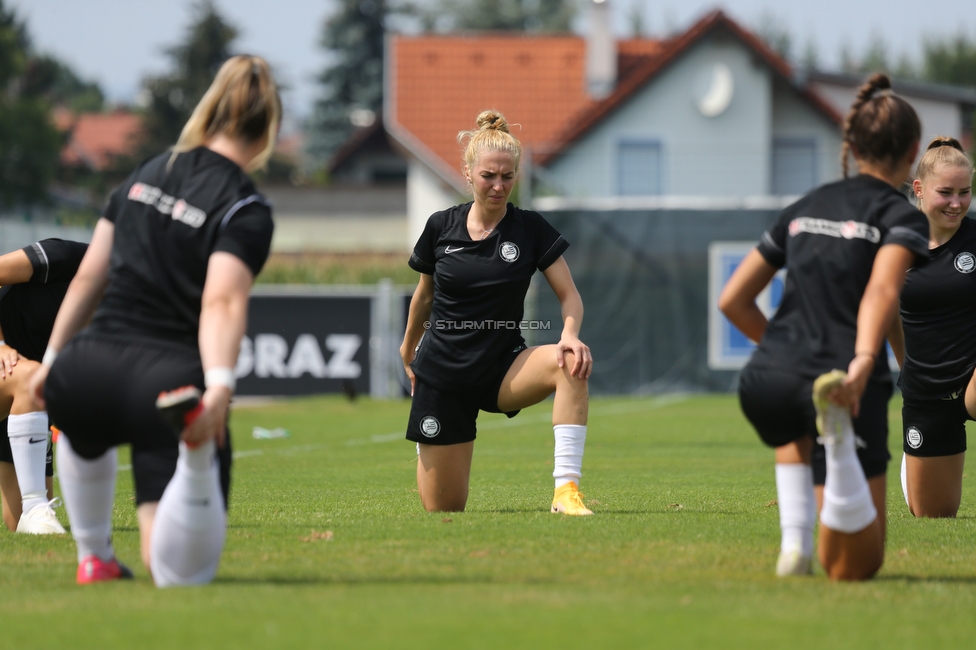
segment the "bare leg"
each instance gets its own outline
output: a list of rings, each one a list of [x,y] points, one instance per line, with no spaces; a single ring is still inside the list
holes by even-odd
[[[20,489],[17,480],[16,472],[12,463],[0,462],[0,500],[2,500],[2,510],[4,522],[9,531],[15,532],[22,513]]]
[[[427,512],[459,512],[464,510],[469,490],[469,481],[474,441],[450,445],[429,445],[421,443],[417,469],[417,481],[422,503]]]
[[[868,485],[877,514],[875,520],[865,528],[854,533],[848,533],[832,530],[821,523],[819,537],[819,555],[821,563],[831,580],[840,581],[866,580],[874,576],[883,564],[886,529],[886,477],[881,475],[868,479]],[[823,487],[818,485],[817,492],[818,505],[822,505]]]
[[[144,566],[151,575],[150,560],[150,542],[152,534],[152,530],[156,512],[158,506],[158,502],[148,502],[139,505],[137,509],[137,515],[140,534],[140,538],[141,558]]]
[[[813,445],[813,439],[807,435],[794,441],[775,449],[775,462],[778,464],[810,464]]]
[[[955,517],[961,504],[962,482],[965,456],[965,452],[949,456],[927,457],[906,456],[909,509],[917,517]]]
[[[552,424],[571,424],[586,425],[588,416],[588,382],[571,376],[570,371],[575,359],[571,352],[566,352],[564,365],[561,369],[556,362],[556,345],[545,345],[527,349],[520,354],[507,372],[499,390],[498,407],[505,412],[522,409],[540,402],[555,392]]]
[[[2,500],[3,522],[11,532],[15,532],[22,513],[21,495],[15,469],[12,463],[0,462],[0,500]],[[54,497],[52,477],[45,477],[47,497],[50,502]]]

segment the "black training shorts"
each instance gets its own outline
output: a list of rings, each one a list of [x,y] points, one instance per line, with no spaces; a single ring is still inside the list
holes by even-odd
[[[967,448],[966,421],[972,420],[965,406],[965,389],[957,393],[938,399],[913,399],[904,395],[902,409],[903,449],[906,454],[918,457],[930,457],[954,455],[965,452]]]
[[[178,454],[178,438],[157,412],[155,403],[159,393],[192,384],[203,390],[203,372],[199,354],[194,350],[150,342],[109,339],[89,334],[74,338],[62,351],[53,365],[45,385],[45,396],[50,421],[69,439],[73,449],[84,458],[92,459],[101,456],[108,448],[130,443],[137,504],[158,501],[175,471]],[[226,504],[229,491],[231,452],[228,432],[226,446],[218,451],[221,484]]]
[[[498,406],[498,394],[505,376],[520,353],[527,348],[523,345],[509,353],[484,374],[490,381],[479,387],[473,387],[457,390],[443,390],[426,384],[418,377],[416,381],[406,435],[407,439],[419,443],[435,445],[449,445],[473,441],[476,437],[476,422],[479,411],[500,413]],[[519,410],[505,413],[510,418],[516,417]]]
[[[804,436],[817,437],[816,414],[812,400],[812,381],[796,374],[746,365],[739,378],[739,397],[742,410],[765,444],[775,448],[795,441]],[[856,450],[867,478],[885,474],[890,456],[887,446],[888,427],[887,410],[893,388],[890,382],[877,382],[869,381],[860,405],[860,415],[852,421],[856,434],[867,446]],[[812,464],[815,484],[822,485],[826,475],[824,447],[816,443],[813,451]]]

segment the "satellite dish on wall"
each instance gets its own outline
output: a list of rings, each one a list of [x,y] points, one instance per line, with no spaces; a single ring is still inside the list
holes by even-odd
[[[701,114],[707,117],[715,117],[723,113],[731,103],[734,92],[734,77],[731,69],[725,62],[716,62],[708,65],[700,72],[696,85],[695,104]]]

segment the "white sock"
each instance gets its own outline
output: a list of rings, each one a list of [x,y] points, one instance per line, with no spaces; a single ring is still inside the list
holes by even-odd
[[[93,554],[106,561],[114,558],[114,550],[111,543],[111,527],[117,465],[117,450],[113,447],[94,460],[87,460],[78,455],[71,446],[68,436],[62,432],[56,446],[58,477],[70,524],[71,533],[76,543],[79,562],[87,556]]]
[[[826,464],[826,477],[823,496],[823,505],[820,515],[821,523],[832,530],[845,533],[853,533],[861,531],[876,519],[877,514],[866,478],[856,453],[855,444],[855,437],[849,417],[844,419],[845,433],[841,436],[825,436]]]
[[[176,471],[166,488],[157,508],[150,543],[150,566],[156,585],[160,587],[209,583],[215,575],[226,535],[226,516],[215,457],[216,445],[211,441],[191,451],[182,442]]]
[[[586,434],[587,425],[558,424],[554,426],[555,445],[554,450],[554,469],[553,474],[556,489],[570,482],[575,482],[578,487],[581,476],[581,470]]]
[[[908,495],[907,468],[907,454],[903,453],[902,462],[901,460],[900,477],[901,485],[906,505],[910,505]]]
[[[23,512],[27,513],[35,507],[48,503],[45,476],[47,446],[49,434],[47,413],[41,411],[24,414],[10,415],[7,419],[7,430],[13,458],[13,462],[21,495]]]
[[[816,520],[816,506],[813,483],[812,466],[804,464],[776,464],[775,472],[780,521],[780,525],[782,533],[781,550],[786,551],[798,549],[804,557],[813,557],[813,531]]]

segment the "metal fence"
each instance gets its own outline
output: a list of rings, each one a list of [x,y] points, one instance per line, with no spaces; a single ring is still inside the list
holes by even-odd
[[[734,385],[736,370],[747,358],[752,345],[736,334],[716,310],[717,293],[736,263],[720,263],[708,251],[718,243],[738,242],[738,251],[753,246],[779,213],[780,204],[757,207],[649,208],[567,208],[546,210],[545,217],[572,244],[565,255],[586,309],[580,338],[590,346],[595,360],[590,386],[593,394],[643,394],[680,391],[729,391]],[[542,277],[536,277],[538,318],[559,319],[559,304]],[[715,347],[723,344],[721,333],[726,332],[724,344],[737,345],[738,361],[715,363]],[[556,342],[560,329],[539,333],[538,342]]]

